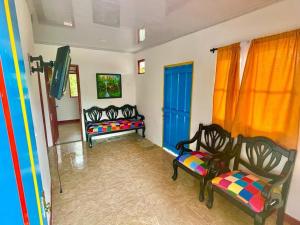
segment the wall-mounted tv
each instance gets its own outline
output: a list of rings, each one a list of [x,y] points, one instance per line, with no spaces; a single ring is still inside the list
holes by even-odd
[[[65,93],[68,81],[69,70],[69,66],[71,62],[70,51],[70,47],[68,46],[64,46],[57,49],[56,59],[54,63],[54,67],[53,74],[51,82],[50,91],[50,96],[51,96],[59,100],[61,99],[64,94]]]

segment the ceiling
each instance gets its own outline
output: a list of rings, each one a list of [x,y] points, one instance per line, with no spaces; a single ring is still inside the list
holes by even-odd
[[[140,50],[158,45],[185,35],[205,28],[247,13],[279,1],[280,0],[27,0],[32,14],[34,37],[36,43],[54,44],[63,45],[67,44],[71,46],[95,49],[100,49],[127,52],[136,52]],[[144,27],[146,30],[146,39],[143,43],[138,43],[137,38],[137,29]],[[72,27],[64,26],[64,22],[72,23]]]

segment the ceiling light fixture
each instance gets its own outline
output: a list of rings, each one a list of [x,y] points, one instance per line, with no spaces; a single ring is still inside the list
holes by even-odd
[[[66,22],[65,20],[63,24],[66,26],[71,27],[73,26],[72,22]]]
[[[142,42],[145,41],[146,36],[146,32],[145,28],[140,28],[138,31],[138,42]]]

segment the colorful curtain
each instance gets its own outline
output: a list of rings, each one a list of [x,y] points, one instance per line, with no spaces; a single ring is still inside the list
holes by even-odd
[[[240,53],[240,44],[238,43],[232,45],[221,48],[218,49],[215,83],[213,101],[213,123],[218,124],[227,130],[231,131],[232,124],[235,114],[237,101],[238,99],[240,78],[239,77]]]
[[[293,148],[297,147],[299,128],[300,106],[300,30],[293,31],[268,37],[253,40],[250,47],[246,63],[237,106],[236,113],[231,133],[235,136],[241,134],[248,136],[265,136],[270,138],[286,147]]]

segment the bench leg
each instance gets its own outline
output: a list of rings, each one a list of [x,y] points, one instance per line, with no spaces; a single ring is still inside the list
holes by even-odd
[[[265,223],[265,217],[261,216],[263,215],[258,215],[258,213],[254,218],[254,225],[264,225]]]
[[[199,197],[199,201],[202,202],[204,201],[205,187],[206,189],[207,180],[205,178],[201,178],[200,181],[200,188]]]
[[[142,137],[145,138],[145,126],[142,130]]]
[[[88,137],[89,148],[92,148],[93,147],[92,138],[93,137]]]
[[[277,214],[277,218],[276,225],[283,225],[284,217],[284,213],[285,211],[284,207],[282,207],[278,209]]]
[[[285,213],[285,211],[287,200],[288,192],[291,181],[291,177],[290,177],[287,182],[283,185],[282,190],[282,199],[283,203],[281,207],[279,209],[278,207],[277,214],[277,218],[276,225],[283,225]]]
[[[213,205],[214,199],[214,192],[213,187],[211,181],[209,181],[207,185],[208,198],[206,204],[207,208],[211,209]]]
[[[173,161],[173,168],[174,172],[172,178],[174,181],[177,179],[178,173],[178,166],[175,158]]]
[[[86,131],[85,135],[87,143],[88,141],[88,133]]]

